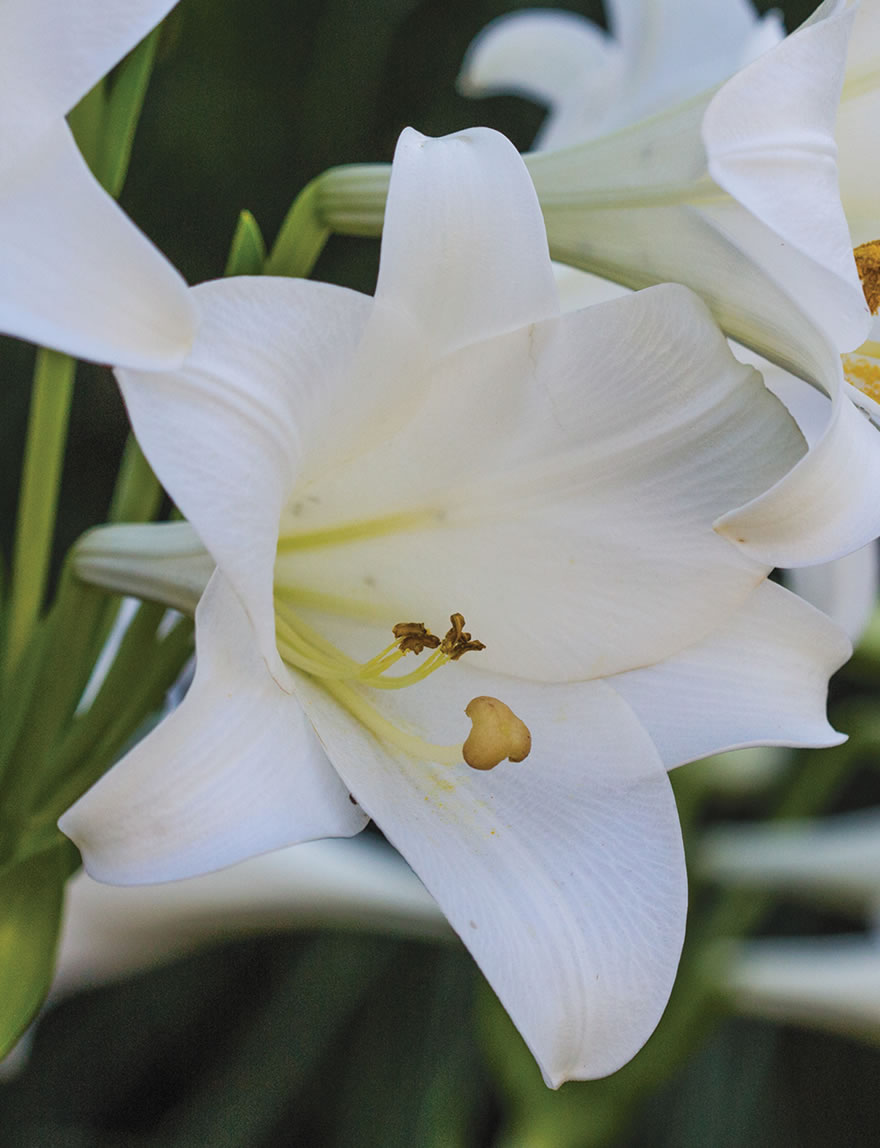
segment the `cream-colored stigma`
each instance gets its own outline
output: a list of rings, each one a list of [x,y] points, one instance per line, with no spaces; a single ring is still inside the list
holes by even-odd
[[[491,770],[505,759],[515,762],[521,762],[529,755],[531,747],[531,735],[527,725],[503,702],[490,696],[480,696],[471,700],[465,710],[466,715],[472,720],[472,730],[461,749],[465,762],[475,770]]]
[[[853,253],[867,303],[872,314],[876,315],[880,306],[880,239],[862,244],[854,249]]]

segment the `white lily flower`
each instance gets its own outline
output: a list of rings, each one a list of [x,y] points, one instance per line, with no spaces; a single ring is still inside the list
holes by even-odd
[[[729,885],[784,891],[834,906],[854,909],[860,913],[880,905],[880,810],[871,809],[803,822],[718,828],[706,834],[702,843],[699,864],[704,876]]]
[[[173,366],[183,360],[193,338],[193,314],[184,281],[95,180],[76,146],[64,117],[97,81],[167,14],[176,0],[4,0],[0,8],[0,136],[3,148],[0,163],[0,248],[5,273],[0,281],[0,330],[84,358],[144,368]]]
[[[878,99],[872,48],[879,41],[877,0],[862,4],[849,58],[846,45],[856,8],[848,2],[824,2],[802,28],[759,55],[777,37],[771,24],[758,25],[741,0],[722,0],[699,8],[659,2],[613,5],[611,22],[622,43],[613,42],[636,91],[633,106],[653,106],[665,89],[719,72],[725,60],[760,55],[721,87],[616,132],[580,143],[574,132],[601,130],[601,120],[577,109],[579,77],[594,71],[597,49],[576,64],[585,37],[596,41],[595,27],[583,20],[584,37],[573,35],[570,21],[580,17],[512,16],[489,27],[469,53],[463,76],[466,91],[514,88],[552,105],[555,147],[526,157],[544,209],[552,251],[560,258],[635,288],[666,279],[686,283],[703,295],[727,333],[806,379],[826,398],[809,465],[815,478],[796,515],[799,545],[782,546],[789,493],[781,487],[726,524],[732,537],[745,540],[766,560],[772,538],[776,563],[790,567],[810,566],[852,552],[876,537],[880,525],[857,470],[873,464],[878,442],[846,397],[864,407],[872,404],[848,383],[859,382],[835,352],[862,344],[870,321],[837,188],[834,133],[839,90],[846,65],[845,111],[840,116],[841,150],[850,156],[847,196],[853,205],[875,203],[874,148],[867,146]],[[832,553],[805,545],[805,518],[812,512],[825,523],[834,517],[830,501],[837,502],[838,536]],[[861,558],[861,600],[849,611],[851,632],[872,596],[872,556]],[[580,306],[601,296],[601,279],[578,286],[569,272],[568,295],[580,294]],[[538,46],[528,74],[511,83],[531,40]],[[678,40],[684,55],[703,61],[692,70],[681,68],[670,45]],[[820,598],[822,604],[842,598],[836,588]],[[794,399],[797,406],[810,405],[810,396]]]
[[[124,889],[98,883],[81,871],[69,882],[55,975],[49,1001],[126,976],[178,958],[205,945],[230,938],[297,928],[333,925],[377,930],[395,935],[443,938],[451,934],[434,901],[395,852],[367,834],[354,839],[318,841],[252,858],[219,872],[168,884]]]
[[[805,25],[764,52],[720,86],[681,102],[674,101],[714,82],[777,38],[773,23],[759,26],[742,0],[722,0],[702,5],[657,2],[612,5],[612,26],[621,39],[606,43],[587,20],[573,33],[574,16],[516,15],[487,29],[464,61],[463,86],[467,92],[514,90],[551,105],[550,133],[527,161],[545,213],[553,256],[635,288],[666,280],[686,283],[706,298],[727,333],[768,356],[809,375],[810,367],[780,333],[791,327],[792,299],[844,352],[862,344],[869,322],[838,189],[835,124],[855,6],[847,0],[826,0]],[[859,104],[860,141],[847,130],[857,155],[846,166],[845,190],[861,202],[874,197],[873,147],[863,146],[870,119],[860,107],[873,107],[874,71],[861,68],[865,45],[856,51],[859,76],[847,87]],[[533,43],[540,49],[518,79],[513,73]],[[597,53],[607,64],[597,69]]]
[[[688,0],[607,0],[608,32],[573,11],[527,8],[495,18],[472,42],[461,68],[458,87],[469,96],[514,92],[547,105],[548,113],[533,146],[540,149],[563,147],[598,137],[697,95],[722,82],[785,37],[778,10],[759,15],[748,0],[706,0],[697,6]]]
[[[661,287],[580,312],[561,315],[539,204],[520,157],[498,133],[477,129],[436,141],[405,131],[394,162],[376,298],[313,282],[264,278],[219,281],[192,290],[200,322],[193,352],[180,372],[118,375],[143,450],[218,565],[197,608],[197,675],[183,704],[60,819],[97,879],[134,883],[180,878],[301,840],[356,834],[372,816],[423,881],[481,966],[553,1084],[610,1073],[635,1053],[658,1021],[674,978],[684,928],[686,885],[680,830],[665,768],[733,745],[837,743],[823,711],[828,677],[850,650],[842,633],[814,609],[766,579],[770,564],[712,528],[721,515],[760,496],[804,460],[804,443],[791,418],[751,369],[736,362],[701,302],[683,287]],[[113,550],[111,531],[94,533],[79,556],[89,576]],[[195,569],[183,527],[167,538],[183,560],[183,602]],[[175,562],[170,553],[160,559],[166,586]],[[144,586],[144,553],[131,561]],[[122,562],[110,580],[126,589]],[[811,545],[822,531],[810,516]]]
[[[735,949],[722,986],[729,996],[732,1005],[740,1013],[816,1028],[876,1042],[880,1036],[880,938],[841,936],[751,941]]]

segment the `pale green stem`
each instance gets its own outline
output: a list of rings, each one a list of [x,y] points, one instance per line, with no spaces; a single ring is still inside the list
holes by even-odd
[[[292,277],[306,277],[310,274],[330,235],[330,228],[322,217],[320,206],[321,176],[309,183],[297,196],[284,221],[263,269],[265,274]]]
[[[75,360],[52,350],[40,349],[37,354],[16,526],[11,595],[5,656],[5,668],[7,680],[11,677],[29,640],[43,604],[51,556],[58,499],[75,373]]]

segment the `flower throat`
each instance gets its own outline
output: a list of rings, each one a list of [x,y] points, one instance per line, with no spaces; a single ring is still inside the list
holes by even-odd
[[[463,745],[436,745],[404,731],[380,713],[357,686],[392,691],[415,685],[446,664],[460,659],[464,654],[483,650],[486,646],[466,631],[464,615],[454,612],[450,617],[450,628],[442,639],[420,622],[399,622],[391,629],[395,640],[368,662],[359,662],[345,654],[311,627],[280,595],[276,595],[276,633],[279,653],[287,664],[318,680],[323,688],[376,736],[415,757],[421,757],[448,765],[459,765],[463,760],[474,769],[489,770],[506,758],[514,762],[524,760],[532,744],[528,728],[502,701],[486,697],[472,699],[465,711],[473,727]],[[423,663],[409,673],[390,675],[388,671],[409,654],[417,657],[427,650],[432,651]]]

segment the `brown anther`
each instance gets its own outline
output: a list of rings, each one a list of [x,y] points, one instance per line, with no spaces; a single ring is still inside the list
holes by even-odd
[[[398,647],[403,653],[412,652],[417,655],[425,648],[435,649],[441,645],[439,637],[430,633],[422,622],[402,622],[395,625],[392,631],[394,636],[398,641]]]
[[[447,655],[452,660],[457,660],[466,652],[483,650],[487,647],[481,642],[473,639],[470,633],[464,630],[465,620],[462,614],[456,613],[450,616],[451,627],[440,644],[441,652]]]
[[[854,249],[854,255],[864,294],[871,313],[876,315],[880,309],[880,239],[862,244]]]
[[[471,699],[465,711],[472,723],[472,729],[462,748],[462,754],[466,763],[474,769],[485,771],[493,768],[506,758],[512,762],[520,762],[528,756],[531,748],[531,733],[523,721],[504,703],[498,699],[486,695]]]

